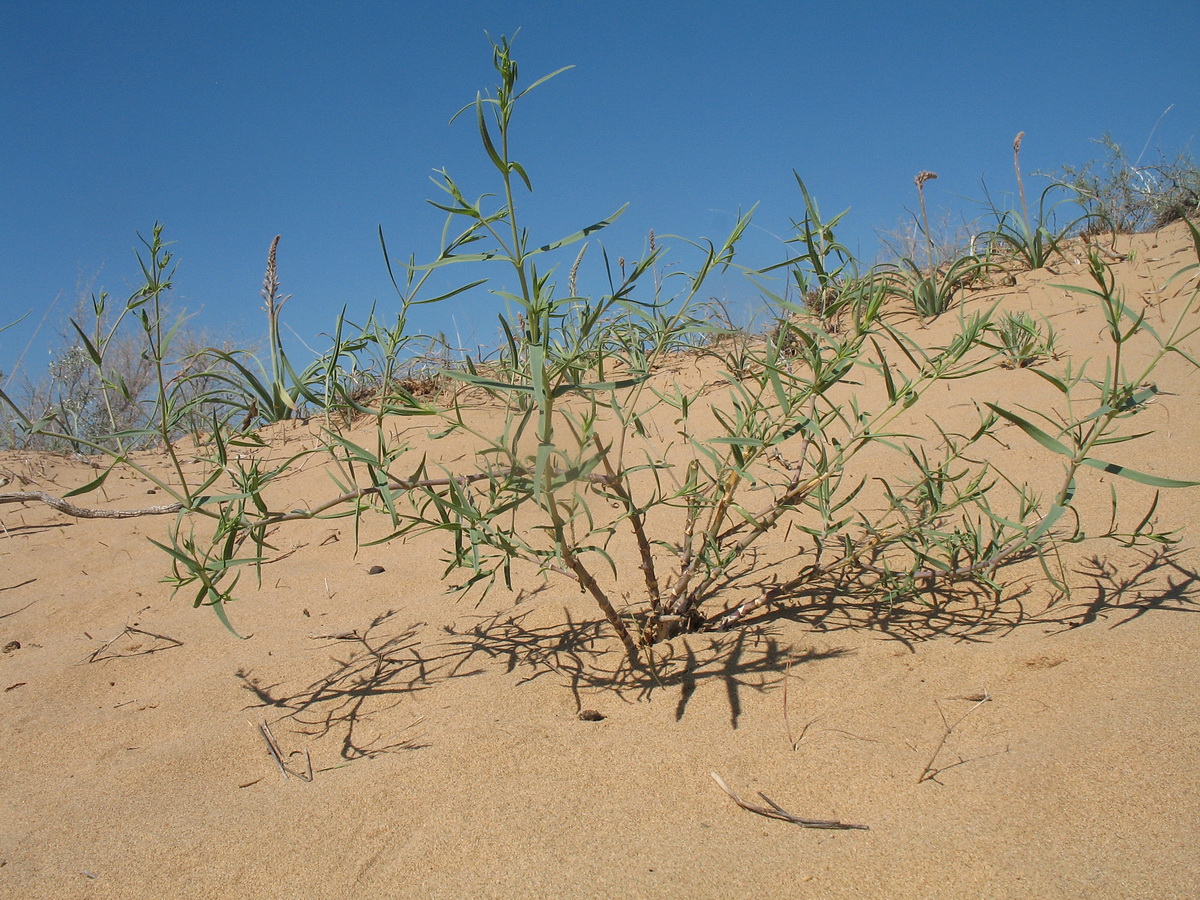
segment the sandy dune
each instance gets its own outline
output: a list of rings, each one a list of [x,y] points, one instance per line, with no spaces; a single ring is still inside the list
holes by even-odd
[[[1160,553],[1095,544],[1065,550],[1073,596],[1058,600],[1036,567],[1014,567],[1004,602],[982,610],[897,612],[889,623],[867,602],[799,604],[771,610],[740,631],[678,638],[658,648],[659,674],[610,678],[621,649],[593,603],[564,580],[523,582],[520,595],[498,590],[478,605],[445,595],[439,546],[428,538],[355,550],[350,520],[304,523],[279,534],[280,557],[229,611],[243,641],[159,581],[170,565],[147,538],[165,535],[166,519],[75,520],[40,504],[0,505],[0,895],[15,897],[701,897],[1184,898],[1200,896],[1200,602],[1197,488],[1163,493],[1159,522],[1184,529],[1181,543]],[[1112,449],[1122,462],[1148,472],[1190,479],[1200,475],[1200,374],[1173,358],[1155,373],[1161,393],[1138,421],[1156,436]],[[1100,313],[1056,283],[1083,283],[1083,267],[1071,260],[967,297],[968,308],[994,303],[1047,315],[1073,360],[1102,352]],[[1117,267],[1129,301],[1158,323],[1195,283],[1166,280],[1195,256],[1183,227],[1117,240],[1129,258]],[[17,453],[0,456],[11,489],[65,493],[95,476],[85,461]],[[1047,400],[1045,384],[1027,371],[1003,371],[943,388],[946,416],[978,399]],[[742,811],[712,781],[714,771],[748,801],[760,791],[796,815],[867,825],[870,830],[816,831]],[[125,474],[82,502],[126,509],[155,502],[140,479]],[[330,496],[330,484],[315,462],[285,483],[298,504]],[[1006,439],[1032,479],[1059,466],[1014,427]],[[284,454],[316,439],[316,427],[287,423],[268,430],[271,453]],[[1084,511],[1106,516],[1108,475],[1093,472]],[[266,749],[265,722],[295,773],[285,779]],[[1126,483],[1130,515],[1153,493]],[[630,548],[619,567],[636,590],[637,558]],[[948,315],[923,333],[938,341],[956,325]],[[670,378],[705,377],[702,366],[681,363]]]

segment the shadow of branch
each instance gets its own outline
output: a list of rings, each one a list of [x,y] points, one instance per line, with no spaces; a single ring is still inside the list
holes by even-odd
[[[1123,569],[1110,559],[1094,556],[1089,557],[1076,572],[1091,581],[1086,590],[1095,593],[1088,602],[1067,606],[1053,621],[1067,630],[1116,617],[1110,628],[1124,625],[1152,611],[1163,611],[1193,613],[1200,612],[1200,574],[1184,565],[1181,560],[1183,553],[1178,547],[1158,547],[1151,550],[1137,550],[1140,559]]]
[[[398,705],[404,696],[429,687],[443,678],[468,676],[477,672],[464,670],[461,659],[425,651],[417,637],[421,622],[393,632],[389,624],[397,614],[393,609],[376,617],[361,634],[357,631],[330,638],[346,648],[341,658],[333,657],[334,669],[299,690],[284,690],[280,684],[267,684],[247,670],[238,670],[237,676],[258,701],[251,706],[271,707],[283,711],[281,718],[290,718],[299,725],[302,733],[321,738],[335,732],[341,735],[340,756],[349,760],[423,747],[412,737],[366,739],[363,724]],[[401,729],[407,731],[415,722]]]
[[[521,684],[551,674],[559,676],[574,696],[577,711],[583,709],[582,692],[586,690],[607,690],[628,701],[646,699],[656,691],[679,690],[675,719],[681,719],[700,682],[719,679],[724,685],[730,710],[731,724],[736,729],[741,710],[740,692],[745,689],[764,691],[774,684],[787,663],[788,650],[766,627],[753,626],[725,634],[682,635],[654,646],[647,668],[631,669],[624,654],[609,640],[604,619],[577,621],[564,609],[567,626],[530,627],[526,622],[530,614],[481,616],[468,630],[444,629],[455,638],[446,645],[465,662],[477,656],[503,661],[508,672],[521,671]],[[848,651],[836,649],[792,656],[792,664],[842,655]]]

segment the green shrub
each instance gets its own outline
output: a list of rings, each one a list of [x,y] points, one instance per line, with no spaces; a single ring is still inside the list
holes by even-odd
[[[890,294],[911,305],[915,314],[924,319],[936,318],[952,308],[955,294],[987,268],[987,263],[972,252],[952,259],[941,265],[937,262],[925,203],[924,184],[938,177],[936,173],[924,170],[915,177],[914,182],[917,186],[921,213],[922,232],[925,239],[925,266],[906,256],[890,266],[885,266],[887,290]]]
[[[748,215],[721,242],[694,241],[695,268],[660,280],[656,266],[664,249],[653,242],[641,259],[613,268],[603,254],[610,291],[591,297],[577,292],[580,250],[560,291],[555,265],[571,261],[563,252],[604,230],[622,210],[561,239],[535,239],[522,217],[522,195],[533,188],[525,167],[509,155],[515,112],[540,79],[522,90],[507,38],[491,47],[499,85],[459,111],[473,119],[498,183],[496,192],[473,202],[446,171],[440,180],[447,223],[434,260],[395,266],[383,248],[402,305],[394,326],[372,318],[358,331],[339,317],[331,346],[296,393],[324,409],[322,445],[269,465],[230,450],[257,440],[215,421],[208,473],[196,484],[177,465],[171,479],[143,472],[170,492],[180,513],[165,549],[173,561],[172,583],[225,618],[241,572],[261,566],[269,532],[298,520],[378,514],[390,524],[383,541],[409,535],[442,536],[448,576],[462,572],[461,591],[512,585],[514,567],[561,578],[591,596],[634,665],[653,661],[645,648],[680,633],[728,629],[765,607],[812,595],[870,594],[882,606],[938,603],[939,591],[975,587],[995,591],[999,569],[1010,560],[1039,554],[1048,568],[1057,541],[1082,539],[1081,529],[1060,531],[1088,466],[1159,488],[1195,484],[1129,470],[1094,454],[1127,438],[1117,426],[1142,411],[1154,366],[1198,330],[1185,324],[1189,303],[1172,326],[1158,332],[1124,303],[1098,253],[1089,257],[1096,288],[1081,289],[1104,309],[1115,359],[1098,380],[1069,364],[1061,374],[1032,369],[1064,395],[1065,413],[987,405],[971,427],[923,442],[906,431],[926,403],[936,409],[946,380],[974,377],[1001,364],[989,312],[959,312],[957,330],[943,345],[926,347],[902,331],[884,313],[896,286],[878,272],[860,273],[804,189],[806,216],[797,226],[799,253],[785,263],[797,288],[835,289],[846,316],[832,329],[828,306],[814,320],[782,297],[770,337],[735,336],[706,320],[701,293],[710,274],[733,267]],[[431,398],[407,389],[394,376],[406,359],[423,358],[439,342],[406,333],[409,308],[496,284],[503,346],[492,362],[465,360],[440,372],[463,388]],[[1063,461],[1063,480],[1048,503],[987,461],[986,444],[1008,422]],[[307,509],[275,510],[266,499],[269,487],[312,454],[325,459],[338,493]],[[672,353],[702,345],[724,388],[655,378]],[[396,416],[422,416],[435,426],[432,444],[413,454],[384,423]],[[619,534],[637,550],[642,587],[634,594],[611,549]],[[473,272],[461,286],[436,298],[422,293],[432,273],[452,266]],[[908,474],[881,485],[867,452],[899,452]],[[163,260],[157,228],[140,302],[158,301]],[[1125,371],[1126,344],[1149,336],[1160,349],[1139,371]],[[1100,533],[1127,542],[1168,540],[1145,515],[1135,528]],[[169,436],[178,411],[160,374],[157,434]],[[353,440],[336,409],[374,418],[372,440]],[[157,331],[147,324],[146,340],[161,374],[164,358]],[[463,462],[460,441],[439,460],[439,441],[465,437],[474,449]],[[249,390],[271,404],[285,396],[260,379]],[[930,306],[913,294],[923,316],[948,307],[940,287]],[[365,399],[359,390],[364,371],[377,377],[378,394]],[[785,541],[762,540],[780,526],[790,530]],[[288,372],[274,368],[272,386]]]

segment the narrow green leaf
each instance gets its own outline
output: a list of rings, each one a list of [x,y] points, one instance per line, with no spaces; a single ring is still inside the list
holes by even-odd
[[[488,155],[495,167],[502,173],[507,175],[509,170],[505,162],[500,156],[493,144],[487,124],[483,109],[482,97],[477,97],[476,105],[478,126],[483,144]]]
[[[224,607],[224,600],[218,600],[211,604],[215,614],[224,627],[236,638],[240,640],[246,640],[253,635],[242,636],[233,627]]]
[[[454,370],[444,370],[443,374],[448,377],[481,387],[503,390],[509,390],[527,393],[533,393],[533,387],[529,385],[523,385],[506,382]]]
[[[450,298],[486,283],[488,279],[480,279],[437,296],[420,300],[415,300],[411,301],[411,305],[423,305],[436,303]]]
[[[513,98],[514,102],[527,94],[542,84],[562,73],[574,68],[574,65],[569,65],[560,68],[553,72],[538,79],[532,83],[522,91],[517,96]]]
[[[1042,378],[1051,384],[1063,394],[1069,394],[1069,388],[1063,380],[1050,373],[1046,372],[1039,368],[1029,369],[1036,375]]]
[[[1128,398],[1120,408],[1121,411],[1132,410],[1148,401],[1159,393],[1156,385],[1151,385]],[[1106,403],[1082,419],[1080,423],[1091,421],[1114,412],[1116,408]]]
[[[566,384],[557,386],[550,395],[555,398],[570,393],[604,392],[621,390],[636,386],[647,380],[648,374],[637,377],[619,380],[620,381],[591,382],[576,384]]]
[[[522,165],[515,161],[510,161],[509,165],[520,177],[525,185],[527,190],[532,194],[532,186],[530,180]]]
[[[1167,488],[1182,488],[1200,485],[1200,481],[1189,481],[1172,479],[1141,472],[1128,467],[1091,458],[1083,459],[1081,464],[1137,482],[1151,486]]]
[[[728,445],[735,447],[744,447],[761,448],[765,446],[763,441],[755,438],[734,436],[720,436],[710,439],[709,443],[715,444]]]
[[[77,333],[82,341],[92,363],[98,368],[101,366],[102,361],[101,354],[79,325],[72,319],[70,323]]]
[[[622,206],[612,215],[565,238],[542,246],[530,251],[526,256],[549,252],[577,242],[610,225],[618,219],[628,207],[628,203]]]
[[[91,492],[103,485],[109,475],[119,460],[115,458],[111,465],[106,469],[96,478],[90,482],[65,493],[62,497],[67,498],[86,494]]]
[[[1025,433],[1051,451],[1069,458],[1074,458],[1073,452],[1063,444],[1033,424],[1021,417],[987,401],[985,405],[998,415],[1022,429]]]

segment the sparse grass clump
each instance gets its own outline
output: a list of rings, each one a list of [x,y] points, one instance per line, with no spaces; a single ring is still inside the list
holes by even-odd
[[[1057,338],[1048,322],[1039,324],[1028,312],[1007,313],[991,327],[998,343],[996,348],[1003,353],[1002,365],[1007,368],[1023,368],[1033,365],[1042,360],[1056,357]]]
[[[1064,166],[1059,179],[1075,191],[1088,217],[1086,229],[1089,233],[1111,232],[1121,234],[1135,233],[1152,228],[1159,228],[1178,220],[1200,216],[1200,168],[1189,154],[1181,153],[1172,160],[1160,155],[1156,162],[1142,164],[1140,158],[1132,161],[1122,147],[1109,134],[1095,141],[1104,148],[1106,156],[1078,167]]]
[[[911,257],[903,257],[894,264],[885,268],[888,293],[913,309],[914,314],[924,319],[936,318],[952,308],[956,294],[976,279],[986,268],[985,261],[971,252],[951,258],[943,264],[938,261],[930,228],[925,199],[925,184],[939,177],[933,171],[922,171],[913,179],[918,191],[921,215],[920,224],[925,243],[924,265]]]
[[[1019,210],[1001,210],[988,195],[987,202],[996,224],[985,236],[999,254],[1005,256],[1032,271],[1048,267],[1052,259],[1059,255],[1062,242],[1082,222],[1087,220],[1086,214],[1078,216],[1064,224],[1059,222],[1057,212],[1063,206],[1076,204],[1075,194],[1057,182],[1052,182],[1039,195],[1035,215],[1031,216],[1020,162],[1020,151],[1026,133],[1020,131],[1013,141],[1013,161],[1020,202]]]

